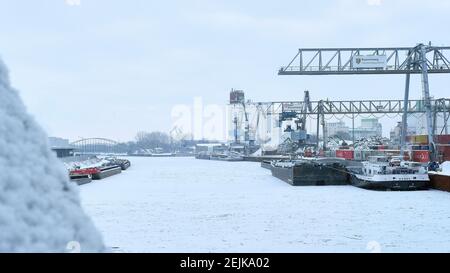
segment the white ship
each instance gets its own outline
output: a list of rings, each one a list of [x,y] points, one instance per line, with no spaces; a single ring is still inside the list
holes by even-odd
[[[386,156],[375,156],[369,157],[369,161],[363,162],[361,168],[353,171],[351,180],[353,185],[361,188],[379,190],[422,190],[428,188],[430,179],[426,167],[419,163],[414,162],[404,161],[398,157],[390,158]]]

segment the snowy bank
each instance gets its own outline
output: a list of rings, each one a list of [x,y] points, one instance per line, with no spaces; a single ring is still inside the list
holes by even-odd
[[[67,251],[96,252],[104,251],[104,247],[101,236],[80,206],[79,194],[76,186],[69,184],[67,171],[49,148],[46,135],[26,110],[17,93],[10,85],[7,69],[0,60],[0,171],[1,175],[0,184],[0,252],[63,252]]]

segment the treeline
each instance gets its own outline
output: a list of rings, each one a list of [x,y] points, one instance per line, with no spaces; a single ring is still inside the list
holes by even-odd
[[[111,145],[112,144],[102,144],[98,143],[86,144],[79,148],[80,153],[86,152],[87,153],[95,152],[102,153],[140,154],[157,153],[192,153],[196,144],[201,143],[212,143],[218,141],[204,140],[193,140],[192,136],[187,134],[183,134],[180,132],[176,132],[176,134],[170,134],[158,131],[152,132],[147,132],[141,131],[136,134],[134,140]]]
[[[175,138],[166,133],[157,131],[155,132],[146,132],[142,131],[137,133],[134,140],[125,143],[121,143],[117,145],[117,149],[119,152],[131,154],[147,150],[148,151],[172,152],[184,151],[196,144],[191,140],[189,136],[179,136]]]

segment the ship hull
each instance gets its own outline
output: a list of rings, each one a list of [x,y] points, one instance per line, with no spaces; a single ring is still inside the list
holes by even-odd
[[[91,175],[72,175],[74,176],[70,176],[70,181],[73,182],[78,183],[76,184],[80,186],[86,184],[87,184],[92,182],[92,178]]]
[[[234,162],[238,162],[243,161],[243,158],[235,157],[224,157],[216,156],[212,156],[211,155],[210,160],[221,161]]]
[[[262,161],[261,163],[261,167],[266,169],[271,170],[271,161]]]
[[[305,163],[291,167],[282,167],[272,166],[271,171],[273,176],[290,184],[294,186],[319,186],[342,185],[349,185],[349,178],[346,172],[344,167],[338,166],[330,167],[332,166],[323,166],[312,164]]]
[[[122,170],[121,167],[116,165],[117,166],[112,166],[104,167],[97,173],[92,174],[92,179],[95,180],[100,180],[117,174],[121,173]]]
[[[446,175],[434,174],[430,174],[430,187],[438,190],[450,192],[450,176]]]
[[[195,155],[195,157],[196,159],[209,160],[211,159],[211,156],[208,154],[199,154]]]
[[[425,179],[426,178],[420,179],[413,179],[407,180],[409,179],[399,181],[389,177],[381,180],[376,180],[366,177],[353,174],[351,177],[351,181],[352,185],[360,188],[372,190],[377,190],[384,191],[388,190],[397,191],[404,191],[427,190],[429,187],[429,180]]]

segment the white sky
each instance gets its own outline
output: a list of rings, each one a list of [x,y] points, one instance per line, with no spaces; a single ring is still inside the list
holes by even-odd
[[[398,99],[403,97],[404,76],[329,76],[325,77],[277,76],[277,68],[288,63],[300,47],[354,47],[413,46],[418,43],[431,41],[436,45],[450,45],[448,30],[450,23],[450,0],[413,1],[403,0],[265,1],[223,1],[201,0],[190,1],[106,0],[80,0],[79,5],[68,5],[65,0],[0,0],[0,55],[9,67],[13,84],[20,92],[29,110],[51,135],[75,139],[82,137],[104,137],[120,140],[131,140],[139,130],[169,130],[171,126],[171,108],[177,104],[193,105],[194,97],[202,97],[204,103],[226,104],[229,90],[233,88],[244,89],[248,98],[257,101],[282,100],[301,100],[305,89],[310,90],[312,99]],[[449,96],[450,75],[430,75],[431,94],[437,97]],[[420,98],[420,79],[415,75],[411,87],[412,98]]]

